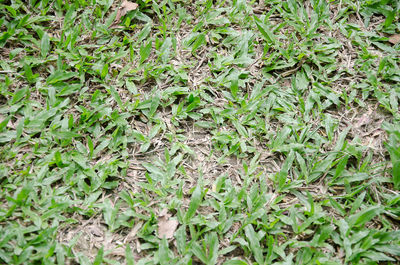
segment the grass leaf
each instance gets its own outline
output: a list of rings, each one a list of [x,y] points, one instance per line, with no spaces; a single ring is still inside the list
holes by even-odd
[[[194,190],[192,194],[191,199],[189,205],[188,211],[186,213],[184,219],[186,224],[187,223],[189,222],[191,218],[193,218],[196,212],[196,211],[200,205],[202,200],[202,188],[199,184]]]

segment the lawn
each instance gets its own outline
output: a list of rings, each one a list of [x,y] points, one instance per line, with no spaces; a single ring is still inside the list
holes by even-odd
[[[139,0],[135,3],[124,0],[0,0],[0,264],[162,264],[250,265],[285,264],[400,264],[400,1],[392,0],[250,0],[163,0]]]

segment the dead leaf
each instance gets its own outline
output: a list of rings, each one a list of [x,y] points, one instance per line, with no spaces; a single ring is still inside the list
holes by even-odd
[[[136,243],[135,246],[136,244],[136,249],[137,253],[140,253],[142,251],[141,246],[139,239],[136,239]]]
[[[356,124],[355,126],[356,128],[360,128],[360,127],[369,123],[370,121],[370,113],[367,113],[363,114]]]
[[[367,112],[366,112],[360,117],[358,121],[355,125],[356,128],[360,128],[361,126],[369,124],[371,121],[372,116],[373,112],[373,109],[369,108]]]
[[[167,216],[169,215],[166,215],[160,218],[159,217],[158,228],[158,237],[163,239],[164,235],[166,239],[172,238],[177,227],[179,223],[176,219],[169,219]]]
[[[158,215],[160,218],[163,217],[166,219],[170,217],[171,216],[168,212],[168,209],[166,208],[164,208]]]
[[[396,44],[400,43],[400,34],[396,34],[389,37],[389,42],[393,44]]]
[[[124,248],[118,247],[116,248],[115,248],[109,253],[112,255],[123,257],[125,257],[125,253],[126,253]]]
[[[138,8],[138,4],[125,0],[124,0],[120,7],[121,8],[117,11],[116,20],[115,18],[115,23],[119,23],[121,18],[122,17],[124,16],[130,11],[136,10]]]
[[[131,242],[135,238],[137,233],[140,229],[141,227],[142,229],[143,222],[141,221],[135,224],[135,225],[129,234],[125,237],[124,244]]]
[[[95,225],[90,225],[92,226],[88,226],[87,228],[89,232],[93,235],[97,237],[101,237],[103,236],[103,232],[102,231],[99,227]]]

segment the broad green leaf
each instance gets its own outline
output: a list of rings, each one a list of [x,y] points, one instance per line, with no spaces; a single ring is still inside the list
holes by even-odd
[[[15,143],[16,145],[18,141],[22,134],[25,122],[25,118],[21,118],[21,119],[18,123],[16,127],[16,143]],[[0,130],[1,132],[1,127]]]
[[[33,74],[32,69],[30,65],[26,63],[25,62],[23,66],[24,70],[24,74],[29,83],[33,83],[35,82],[37,77],[38,77],[38,74]]]
[[[168,253],[169,251],[167,239],[164,236],[159,246],[159,249],[158,253],[161,265],[165,265],[170,264],[170,259]]]
[[[396,12],[394,11],[388,11],[390,12],[386,12],[386,19],[384,23],[384,27],[386,27],[386,28],[390,26],[392,23],[396,15]]]
[[[152,117],[154,116],[160,103],[160,97],[157,95],[153,97],[151,103],[149,112],[149,116]]]
[[[366,193],[367,192],[362,192],[357,198],[352,205],[351,209],[349,213],[350,214],[352,214],[356,212],[359,208],[364,200]]]
[[[330,197],[329,198],[329,199],[331,206],[335,208],[342,216],[345,216],[347,213],[343,207],[334,199]]]
[[[369,207],[364,209],[357,213],[353,215],[349,216],[348,222],[350,227],[358,226],[362,226],[376,216],[381,214],[383,211],[383,210],[382,206],[371,206]]]
[[[389,152],[392,164],[392,177],[394,185],[396,189],[400,189],[400,148],[393,146],[388,143],[384,143],[386,148]],[[396,142],[399,143],[400,143],[400,141]]]
[[[126,265],[134,265],[135,263],[134,257],[131,249],[129,244],[128,243],[125,249],[125,255],[126,261]]]
[[[150,40],[145,44],[143,43],[140,48],[139,55],[140,53],[140,64],[142,64],[149,56],[151,52],[152,46],[152,41]]]
[[[192,51],[193,53],[200,47],[205,44],[206,44],[206,40],[205,35],[206,34],[202,33],[198,35],[192,45]]]
[[[277,177],[278,185],[279,189],[282,189],[286,183],[289,170],[291,167],[293,163],[295,156],[295,152],[291,150],[288,156],[284,162],[281,169],[279,173],[277,173]]]
[[[48,80],[46,80],[48,84],[54,84],[58,82],[68,80],[70,79],[78,76],[78,73],[74,72],[66,72],[59,70],[57,70],[46,79]]]
[[[106,199],[103,204],[103,215],[105,223],[108,225],[110,230],[113,230],[118,227],[116,227],[116,219],[119,208],[119,204],[113,205],[109,199]]]
[[[24,185],[21,190],[20,190],[16,196],[15,201],[19,206],[20,206],[24,205],[29,196],[29,195],[33,190],[32,182],[27,182],[29,183],[24,183]]]
[[[249,264],[244,261],[237,259],[233,259],[228,261],[227,261],[222,264],[225,265],[247,265]]]
[[[269,45],[274,44],[275,44],[276,40],[275,36],[274,35],[270,30],[258,17],[255,16],[253,17],[257,27],[261,33],[263,37],[267,42]]]
[[[9,142],[14,139],[16,138],[16,132],[12,131],[5,131],[7,132],[0,133],[0,143],[5,143]]]
[[[253,226],[250,224],[244,228],[245,234],[249,242],[250,248],[253,254],[255,259],[258,264],[264,264],[264,260],[263,249],[260,244],[260,241],[257,234],[254,230]]]
[[[87,139],[87,143],[89,150],[89,157],[92,157],[94,149],[94,146],[91,138],[89,137],[91,136],[87,136],[86,141]]]
[[[56,138],[63,139],[69,139],[81,137],[81,135],[80,134],[69,131],[53,131],[50,133],[56,137]]]
[[[235,79],[231,80],[230,88],[232,96],[236,99],[237,98],[238,90],[239,86],[238,88],[238,79]]]
[[[217,234],[214,232],[213,232],[207,236],[207,245],[209,249],[208,254],[209,252],[208,263],[211,264],[215,264],[217,263],[219,244],[219,242]]]
[[[7,116],[2,122],[1,120],[0,127],[0,132],[4,130],[6,127],[11,118],[11,116]]]
[[[147,38],[151,30],[152,25],[149,23],[147,24],[146,24],[140,32],[137,38],[137,42],[140,43]]]
[[[109,65],[108,63],[105,63],[102,68],[100,75],[101,79],[102,79],[104,80],[108,73]]]
[[[63,162],[61,153],[58,151],[57,150],[54,154],[54,159],[57,166],[61,168],[64,167],[64,163]]]
[[[400,245],[391,245],[387,244],[385,245],[375,245],[373,248],[378,251],[381,252],[385,252],[392,255],[399,256],[400,256]]]
[[[345,155],[344,157],[340,158],[340,162],[337,164],[335,172],[333,179],[335,179],[339,177],[340,177],[346,166],[349,158],[349,155]]]
[[[206,253],[204,249],[196,242],[194,242],[191,247],[191,250],[195,256],[199,259],[205,264],[209,264],[208,261]]]
[[[177,247],[178,252],[182,255],[186,250],[187,246],[186,237],[186,225],[182,225],[176,230],[175,235],[175,236]]]
[[[104,247],[102,246],[98,251],[98,252],[93,262],[93,265],[101,265],[103,260],[104,251]]]
[[[248,138],[249,137],[246,129],[239,121],[233,120],[232,119],[232,124],[233,124],[240,135],[246,138]]]
[[[394,185],[397,190],[400,190],[400,160],[397,161],[393,163],[392,161],[393,170],[392,168],[393,180]]]
[[[120,108],[123,108],[123,104],[121,98],[119,94],[113,86],[109,86],[111,87],[107,87],[107,89],[112,96],[115,100]]]
[[[11,102],[11,104],[14,104],[21,100],[21,99],[25,97],[25,96],[28,92],[28,89],[26,88],[22,88],[15,92],[15,93]]]
[[[193,218],[196,212],[196,211],[200,205],[202,200],[202,190],[203,188],[199,185],[197,185],[192,194],[191,199],[188,210],[185,215],[185,218],[184,216],[185,223],[187,223],[189,222],[191,218]]]
[[[41,53],[42,57],[46,57],[48,54],[50,50],[50,40],[49,36],[45,31],[44,33],[41,40]]]
[[[110,139],[104,139],[100,142],[101,143],[97,145],[94,151],[94,155],[96,156],[99,152],[103,150],[109,145],[110,141]]]
[[[366,257],[374,261],[397,261],[393,258],[388,256],[383,253],[369,250],[361,255],[364,257]],[[390,252],[389,254],[391,254]]]

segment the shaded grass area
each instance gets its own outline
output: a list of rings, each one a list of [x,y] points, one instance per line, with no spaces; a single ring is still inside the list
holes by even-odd
[[[35,1],[0,1],[0,263],[11,264],[394,264],[400,263],[400,123],[399,101],[400,95],[400,44],[392,41],[400,31],[400,3],[393,1],[242,1],[139,1],[137,9],[126,14],[118,25],[115,21],[121,2],[109,0]]]

